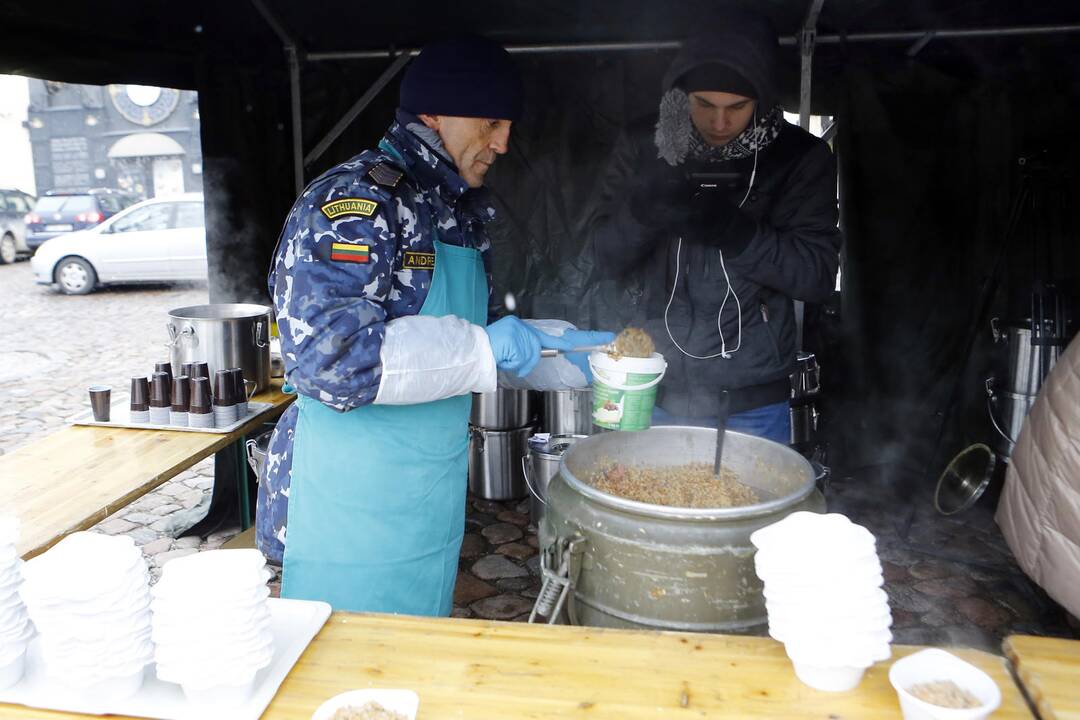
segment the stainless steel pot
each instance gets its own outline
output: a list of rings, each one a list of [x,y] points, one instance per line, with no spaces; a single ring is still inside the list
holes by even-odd
[[[543,392],[543,431],[554,435],[588,435],[593,432],[592,421],[592,388],[585,389],[550,391]]]
[[[1050,370],[1059,358],[1063,349],[1061,345],[1032,345],[1031,320],[1009,325],[1004,330],[1000,329],[997,318],[991,322],[995,340],[999,342],[1005,340],[1007,344],[1009,371],[1005,390],[1018,395],[1036,395]],[[1044,336],[1054,337],[1053,323],[1047,320],[1044,326]]]
[[[496,431],[470,426],[468,474],[469,489],[476,496],[490,500],[510,500],[525,497],[527,490],[522,465],[528,453],[528,439],[533,431],[532,426],[504,431]]]
[[[470,422],[475,427],[492,430],[509,430],[531,425],[533,417],[533,409],[530,391],[505,388],[499,388],[495,391],[488,393],[472,393],[473,399]]]
[[[181,364],[187,362],[207,362],[212,379],[217,370],[238,367],[242,368],[245,379],[256,382],[256,393],[268,390],[270,383],[270,307],[253,304],[207,304],[170,310],[166,326],[170,338],[168,345],[174,375],[179,373]]]
[[[551,479],[557,474],[563,453],[575,442],[587,436],[586,434],[546,434],[530,437],[528,455],[523,461],[524,478],[530,495],[530,518],[532,523],[539,526],[543,520],[547,489]]]
[[[575,624],[714,632],[733,632],[765,623],[767,617],[760,579],[756,576],[749,534],[798,510],[825,512],[825,500],[815,487],[815,474],[808,460],[782,444],[732,431],[725,433],[724,460],[741,481],[756,488],[762,501],[746,507],[707,509],[676,508],[641,503],[600,492],[584,480],[607,458],[630,464],[665,466],[714,462],[716,429],[681,427],[655,427],[643,432],[598,434],[575,442],[563,456],[560,471],[548,486],[546,516],[540,531],[543,568],[566,578],[571,588],[559,602],[559,583],[547,582],[537,601],[538,614],[548,617],[547,606],[566,608],[569,620]]]

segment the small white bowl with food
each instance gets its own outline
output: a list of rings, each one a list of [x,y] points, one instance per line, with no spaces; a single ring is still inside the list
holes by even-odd
[[[419,706],[419,696],[411,690],[391,689],[368,689],[349,691],[333,697],[323,703],[312,716],[312,720],[415,720]]]
[[[1000,688],[990,676],[978,668],[945,651],[933,648],[920,651],[899,660],[890,668],[889,679],[898,695],[904,720],[983,720],[996,710],[1001,702]]]

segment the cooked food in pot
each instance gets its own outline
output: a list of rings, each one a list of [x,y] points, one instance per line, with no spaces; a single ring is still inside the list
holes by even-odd
[[[625,329],[617,335],[614,344],[614,350],[608,354],[615,360],[625,357],[640,358],[650,358],[655,350],[655,345],[650,336],[643,329],[630,327]]]
[[[688,508],[724,508],[746,506],[759,502],[758,494],[754,489],[740,482],[733,471],[723,466],[719,479],[714,475],[712,465],[702,463],[673,466],[637,466],[608,461],[603,461],[587,480],[593,487],[605,493],[649,504]]]
[[[947,680],[916,684],[907,689],[913,696],[925,702],[944,708],[967,709],[976,708],[982,705],[978,698],[962,688],[952,681]]]
[[[407,716],[399,712],[388,710],[375,701],[369,701],[361,707],[350,706],[338,709],[330,720],[408,720]]]

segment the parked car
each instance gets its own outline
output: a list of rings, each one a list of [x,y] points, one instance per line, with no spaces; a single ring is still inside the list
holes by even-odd
[[[61,234],[93,227],[137,202],[137,198],[129,193],[111,189],[92,189],[84,192],[64,192],[50,191],[38,199],[32,211],[25,217],[28,248],[33,252],[46,241]]]
[[[88,294],[101,285],[110,284],[206,280],[207,270],[203,194],[192,193],[172,197],[147,200],[130,207],[90,229],[63,234],[46,241],[30,260],[37,284],[57,285],[64,294]]]
[[[35,197],[18,190],[0,189],[0,264],[6,264],[14,262],[21,255],[29,255],[31,251],[26,242],[26,232],[25,217],[35,203]]]

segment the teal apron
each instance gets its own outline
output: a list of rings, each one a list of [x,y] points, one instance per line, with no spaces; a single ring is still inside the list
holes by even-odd
[[[283,568],[282,597],[323,600],[337,610],[444,616],[450,615],[465,518],[468,428],[471,394],[415,405],[365,405],[340,414],[314,399],[301,395],[293,445],[293,461]],[[452,314],[476,324],[486,323],[488,285],[479,251],[435,242],[436,263],[431,285],[420,314],[438,316]]]

